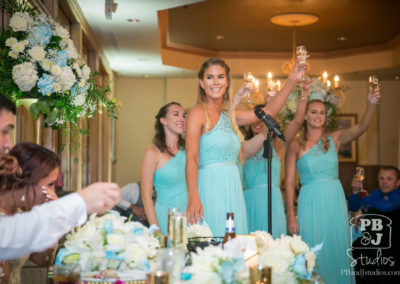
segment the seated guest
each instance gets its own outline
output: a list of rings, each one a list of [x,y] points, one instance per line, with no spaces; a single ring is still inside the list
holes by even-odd
[[[132,221],[138,221],[142,223],[147,226],[149,225],[147,221],[141,197],[140,188],[140,182],[132,183],[128,184],[121,188],[121,200],[114,209],[119,212],[123,216],[128,218]]]
[[[54,188],[59,171],[60,161],[58,157],[51,151],[41,146],[30,143],[19,143],[10,151],[10,155],[2,155],[0,158],[0,171],[1,175],[0,184],[0,188],[3,189],[0,196],[0,215],[11,215],[23,211],[30,210],[33,206],[38,205],[46,201],[57,199]],[[28,258],[37,265],[46,266],[50,265],[51,255],[54,249],[50,249],[42,253],[36,253],[23,257],[9,261],[9,284],[16,284],[21,283],[20,274],[21,269]]]
[[[388,212],[395,211],[400,209],[400,173],[399,169],[393,166],[385,166],[380,169],[378,179],[379,184],[379,188],[375,190],[369,195],[365,197],[359,197],[358,193],[359,193],[362,187],[362,181],[359,180],[356,175],[354,177],[352,181],[353,194],[348,197],[349,209],[352,211],[357,211],[364,206],[367,210],[370,206],[383,212]]]

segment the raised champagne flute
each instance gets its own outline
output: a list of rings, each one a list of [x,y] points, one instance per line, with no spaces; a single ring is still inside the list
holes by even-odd
[[[244,73],[244,80],[246,84],[245,88],[248,90],[247,101],[250,105],[251,103],[250,96],[253,86],[253,82],[254,84],[255,79],[252,73],[253,72],[248,72]]]
[[[305,74],[304,74],[308,52],[305,46],[297,46],[296,49],[296,55],[299,60],[300,69],[302,72],[302,76],[301,81],[303,82],[305,79]]]
[[[379,80],[377,76],[375,75],[371,75],[370,77],[369,75],[368,83],[369,85],[373,90],[374,91],[378,89],[379,89]],[[377,98],[374,97],[373,99],[373,103],[375,104],[379,104],[380,103]]]
[[[356,174],[358,178],[361,182],[361,186],[359,194],[359,197],[362,198],[368,195],[368,193],[367,191],[363,189],[363,183],[362,185],[364,178],[365,180],[365,173],[364,168],[359,166],[360,167],[356,167]]]

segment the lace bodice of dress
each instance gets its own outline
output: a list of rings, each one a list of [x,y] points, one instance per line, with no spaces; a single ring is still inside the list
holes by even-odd
[[[231,162],[236,163],[240,149],[240,142],[238,136],[234,132],[231,126],[230,121],[226,113],[222,112],[219,120],[214,128],[210,131],[202,135],[200,140],[199,159],[199,166],[203,166],[211,164],[218,163]]]
[[[336,149],[332,139],[329,135],[328,137],[330,144],[328,151],[324,152],[321,140],[316,144],[298,160],[296,164],[301,184],[304,185],[316,181],[327,179],[338,179],[338,158]]]
[[[252,188],[256,187],[260,185],[264,185],[268,184],[268,160],[263,157],[264,148],[254,156],[250,158],[245,162],[244,167],[244,178],[245,188]],[[281,163],[276,154],[275,148],[273,148],[272,168],[271,173],[272,171],[272,185],[280,187],[280,175]]]

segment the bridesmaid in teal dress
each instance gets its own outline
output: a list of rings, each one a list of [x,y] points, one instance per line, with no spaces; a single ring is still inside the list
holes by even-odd
[[[312,246],[323,242],[323,247],[317,258],[317,268],[327,284],[344,283],[354,283],[354,276],[342,271],[352,271],[350,263],[351,261],[348,252],[351,256],[348,211],[344,192],[338,176],[338,161],[337,150],[339,145],[347,143],[356,138],[366,131],[371,120],[375,106],[373,102],[380,99],[380,91],[371,89],[368,96],[368,105],[365,113],[360,123],[352,127],[328,133],[326,126],[327,115],[324,103],[318,100],[313,100],[308,103],[306,112],[305,121],[299,138],[290,143],[286,157],[286,197],[288,229],[290,233],[295,234],[299,233],[304,241]],[[301,185],[300,194],[298,199],[297,220],[295,214],[293,204],[296,166],[299,176]]]
[[[212,57],[203,64],[198,74],[199,82],[199,104],[191,109],[187,119],[186,138],[186,176],[188,188],[188,203],[187,214],[189,223],[197,223],[201,217],[208,223],[214,236],[224,236],[226,215],[227,212],[234,212],[236,234],[248,234],[245,204],[241,180],[237,161],[241,156],[248,157],[255,154],[254,145],[261,145],[264,139],[263,135],[259,135],[247,143],[241,143],[242,137],[237,125],[246,125],[256,122],[257,118],[252,110],[234,110],[234,101],[230,94],[230,69],[222,59]],[[264,111],[274,117],[279,113],[296,82],[300,79],[301,73],[299,68],[295,66],[285,85],[280,92],[268,106],[264,107]],[[243,97],[247,96],[248,90],[242,87]]]
[[[249,233],[259,230],[268,231],[268,161],[263,156],[264,149],[261,149],[257,154],[251,157],[244,162],[243,172],[244,180],[244,194],[246,203],[248,226]],[[286,142],[279,139],[274,139],[274,143],[272,163],[272,230],[272,234],[274,238],[280,237],[283,233],[285,236],[287,232],[286,221],[286,217],[280,188],[281,162],[283,160],[287,146],[295,136],[299,130],[304,120],[304,116],[308,97],[311,80],[307,79],[304,85],[304,91],[302,96],[299,100],[294,119],[289,123],[284,132],[286,138]],[[245,140],[251,139],[255,135],[265,130],[265,125],[261,122],[252,123],[246,134]],[[267,96],[267,102],[271,97]]]
[[[187,199],[187,190],[185,176],[185,168],[186,158],[184,150],[184,139],[181,137],[185,127],[185,112],[179,103],[171,102],[160,109],[156,117],[155,129],[156,133],[153,139],[153,145],[146,150],[144,156],[141,166],[141,189],[142,198],[146,215],[150,225],[154,224],[160,227],[162,235],[167,235],[167,224],[168,208],[179,208],[183,213],[186,209]],[[157,193],[157,199],[154,206],[152,197],[153,185]]]

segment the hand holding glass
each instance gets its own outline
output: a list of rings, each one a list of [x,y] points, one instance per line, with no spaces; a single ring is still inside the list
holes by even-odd
[[[368,83],[370,87],[374,91],[378,90],[379,88],[379,80],[377,76],[375,75],[371,75],[370,77],[369,75]],[[373,96],[372,102],[375,104],[379,104],[379,102],[378,98],[374,97]]]
[[[368,192],[363,189],[363,185],[362,183],[365,178],[365,174],[364,169],[363,167],[357,167],[356,170],[356,174],[361,182],[361,186],[359,194],[359,197],[362,198],[368,195]]]

